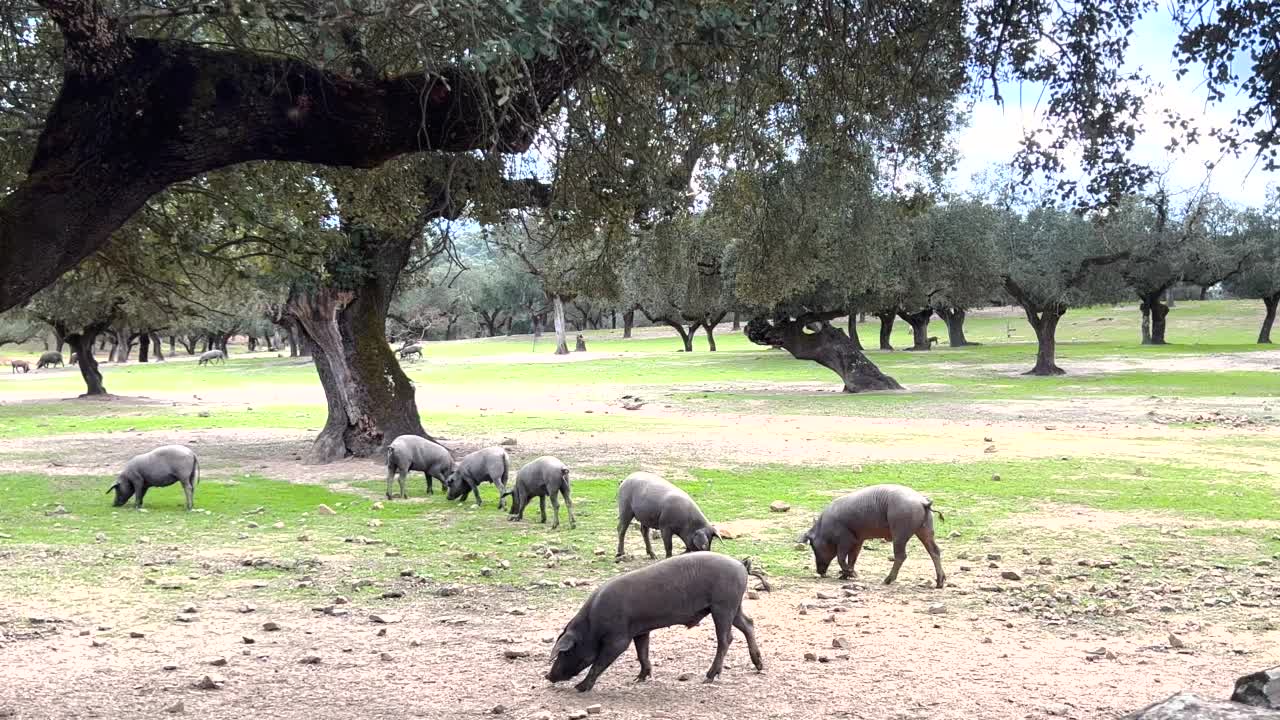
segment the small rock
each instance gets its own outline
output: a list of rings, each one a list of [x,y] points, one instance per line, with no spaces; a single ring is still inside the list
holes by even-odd
[[[299,664],[310,665],[320,664],[322,660],[319,656],[315,655],[305,655],[299,660]]]
[[[928,606],[927,613],[933,615],[947,614],[947,607],[941,603],[935,603]]]
[[[106,646],[106,642],[95,639],[91,641],[91,646],[95,648],[100,648]]]
[[[1186,646],[1185,642],[1175,634],[1170,633],[1168,637],[1168,645],[1172,648],[1178,649],[1185,648]]]
[[[531,652],[528,648],[518,647],[514,647],[512,648],[508,648],[503,651],[503,656],[507,659],[511,660],[528,657],[530,656]]]
[[[1067,716],[1069,713],[1069,709],[1066,705],[1060,704],[1051,704],[1044,707],[1044,711],[1047,715],[1054,716]]]
[[[260,527],[258,523],[253,521],[251,521],[246,524],[246,528],[252,529],[256,529]]]
[[[995,553],[991,553],[986,556],[987,561],[1000,561],[1002,557],[1000,554]]]
[[[282,521],[278,521],[271,526],[275,529],[284,529],[286,524]]]
[[[585,708],[585,710],[588,715],[595,715],[600,714],[604,711],[600,704],[594,704]]]
[[[262,628],[265,631],[270,632],[281,631],[281,626],[275,622],[271,621],[263,623]]]
[[[385,591],[381,594],[381,599],[395,599],[404,597],[404,592],[400,590],[396,589],[393,589]]]
[[[582,720],[587,717],[587,713],[583,710],[573,710],[568,713],[569,720]]]
[[[248,604],[243,604],[238,607],[238,612],[245,614],[255,612],[256,608],[252,605]]]
[[[543,710],[536,712],[530,716],[530,720],[552,720],[553,716],[550,711]]]
[[[436,591],[436,595],[440,597],[448,597],[460,595],[462,591],[458,586],[452,585],[446,585],[441,587]]]
[[[834,593],[825,591],[818,591],[816,594],[817,599],[822,600],[831,600],[838,599],[838,595]]]
[[[162,666],[162,670],[167,671],[172,671],[177,669],[179,667],[175,664],[166,664]]]
[[[851,643],[845,636],[838,636],[832,639],[832,649],[849,650],[851,647]]]
[[[683,672],[678,676],[677,680],[680,682],[686,682],[691,680],[694,678],[694,674],[690,672]]]
[[[369,618],[371,622],[378,624],[395,624],[401,622],[402,618],[400,615],[392,614],[372,614]]]
[[[301,534],[296,538],[300,542],[310,542],[312,539],[309,534]]]
[[[809,662],[813,662],[817,660],[817,654],[812,652],[806,652],[803,657],[805,661]]]
[[[491,577],[493,574],[493,569],[486,567],[480,568],[479,574],[483,577]]]
[[[373,528],[378,528],[382,526],[382,521],[378,519],[371,519],[368,523],[368,527]]]
[[[997,482],[1001,481],[1001,477],[998,473],[992,475],[991,478],[992,481]]]
[[[228,663],[227,659],[222,657],[216,657],[206,660],[207,664],[216,667],[222,667],[227,665]]]
[[[186,614],[193,614],[198,612],[198,608],[195,606],[185,606],[179,610],[180,612]]]
[[[242,643],[247,645],[249,644],[253,644],[257,641],[253,638],[248,636],[242,636]]]
[[[378,656],[382,662],[393,662],[393,656],[389,653],[383,652]]]
[[[184,713],[185,709],[183,701],[179,700],[174,703],[164,708],[164,712],[172,714],[180,714]]]
[[[985,448],[984,452],[988,454],[992,454],[997,452],[995,445],[990,445]]]
[[[226,681],[219,676],[211,675],[204,675],[194,685],[197,689],[204,690],[219,690]]]
[[[749,590],[746,594],[746,598],[753,600],[758,600],[760,596],[758,592],[753,590]]]
[[[330,516],[338,514],[332,508],[325,504],[320,504],[317,508],[317,515],[326,515]]]
[[[136,631],[131,631],[128,636],[133,639],[141,639],[145,637],[144,633]]]
[[[788,512],[791,508],[789,504],[780,500],[775,500],[770,504],[769,508],[771,512],[780,513]]]
[[[372,504],[371,508],[374,510],[380,510],[384,509],[384,502],[378,501]]]
[[[1003,579],[1015,581],[1021,580],[1021,575],[1015,571],[1010,570],[1006,570],[1001,573],[1001,576]]]

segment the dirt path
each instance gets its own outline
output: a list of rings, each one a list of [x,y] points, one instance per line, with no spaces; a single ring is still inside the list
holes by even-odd
[[[192,623],[177,623],[177,602],[170,618],[140,623],[123,613],[91,609],[57,624],[32,625],[18,620],[11,601],[0,604],[0,619],[11,640],[0,645],[0,716],[21,718],[166,717],[165,710],[181,699],[187,714],[208,719],[259,717],[291,719],[480,717],[501,704],[504,717],[529,718],[546,709],[557,719],[597,702],[609,718],[849,717],[862,719],[1114,717],[1184,688],[1222,698],[1234,677],[1261,666],[1280,646],[1276,631],[1236,637],[1209,624],[1150,625],[1119,634],[1046,628],[1012,614],[957,609],[939,616],[925,613],[931,603],[955,608],[956,596],[909,586],[873,587],[842,601],[813,601],[813,590],[790,590],[747,601],[765,655],[766,673],[752,672],[741,637],[735,638],[722,681],[710,686],[699,682],[715,649],[709,625],[656,632],[653,641],[654,680],[642,686],[630,682],[637,669],[633,654],[624,655],[589,696],[540,680],[549,662],[549,643],[577,605],[513,616],[503,612],[519,600],[515,593],[416,600],[395,611],[404,621],[384,626],[369,621],[367,609],[339,618],[281,605],[259,604],[256,613],[236,612],[243,598],[212,599],[199,607]],[[1180,653],[1166,647],[1170,628],[1185,635],[1190,649]],[[206,674],[225,680],[216,691],[192,686]],[[1115,659],[1089,659],[1098,647],[1113,652]],[[282,631],[264,632],[266,621],[279,623]],[[815,606],[804,616],[795,609],[803,602]],[[837,637],[848,639],[848,649],[832,647]],[[506,660],[507,649],[529,656]]]

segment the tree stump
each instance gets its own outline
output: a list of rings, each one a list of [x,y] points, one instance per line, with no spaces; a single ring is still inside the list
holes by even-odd
[[[584,337],[580,333],[576,337],[576,343],[575,352],[583,352],[587,351],[587,349]]]

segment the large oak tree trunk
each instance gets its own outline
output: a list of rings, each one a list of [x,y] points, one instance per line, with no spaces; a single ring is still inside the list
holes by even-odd
[[[163,344],[160,336],[156,332],[152,332],[150,335],[152,343],[152,350],[154,354],[156,362],[165,362],[165,357],[163,353]]]
[[[891,339],[893,327],[895,320],[895,311],[882,311],[874,314],[880,319],[879,345],[881,350],[885,350],[892,351]]]
[[[930,344],[928,336],[928,327],[933,311],[931,307],[911,313],[899,311],[898,315],[912,327],[913,345],[909,350],[914,351],[930,351]]]
[[[139,362],[144,363],[148,363],[150,359],[150,347],[151,343],[150,334],[144,331],[138,335],[139,349]]]
[[[635,313],[635,309],[630,309],[623,313],[624,329],[623,338],[627,339],[631,338],[634,324]]]
[[[1056,327],[1067,309],[1065,305],[1047,305],[1042,307],[1032,307],[1024,306],[1024,311],[1035,332],[1038,344],[1036,364],[1026,375],[1045,376],[1064,375],[1065,371],[1056,365]]]
[[[1278,293],[1263,298],[1264,305],[1266,310],[1257,342],[1260,344],[1272,344],[1271,333],[1277,314],[1277,307],[1280,306],[1280,293]]]
[[[964,324],[967,312],[964,308],[949,306],[942,306],[934,310],[947,326],[950,347],[959,347],[982,344],[968,341],[964,332]]]
[[[101,328],[90,326],[80,333],[75,333],[68,335],[67,339],[78,356],[78,366],[86,387],[86,392],[84,396],[101,396],[107,394],[100,369],[94,353],[94,345],[97,335],[101,332]]]
[[[354,239],[349,252],[356,252],[366,271],[355,289],[347,290],[328,287],[309,292],[292,292],[285,309],[305,333],[326,397],[328,412],[327,422],[312,446],[311,460],[322,463],[350,456],[367,457],[376,453],[397,436],[411,434],[430,438],[420,423],[413,385],[401,368],[385,337],[386,315],[394,289],[412,246],[412,238],[396,238],[363,228],[348,234]]]
[[[557,355],[562,355],[569,354],[566,337],[564,309],[562,300],[559,295],[553,295],[553,320],[556,336],[557,343],[555,353]]]
[[[740,330],[740,320],[739,313],[736,311],[732,313],[732,324],[731,331],[736,331]]]
[[[714,334],[715,329],[724,318],[727,313],[722,313],[716,316],[708,316],[702,324],[708,339],[709,351],[714,352],[717,350]]]
[[[1138,295],[1141,301],[1140,308],[1142,316],[1141,337],[1143,345],[1165,345],[1166,319],[1171,307],[1161,301],[1161,296],[1166,292],[1162,289],[1145,295]]]
[[[850,340],[844,332],[831,326],[827,321],[817,322],[817,331],[810,331],[803,320],[781,318],[773,321],[758,317],[748,321],[744,333],[750,341],[756,344],[784,348],[795,358],[817,362],[840,376],[844,384],[844,391],[851,393],[880,390],[901,390],[901,386],[897,381],[881,372]]]

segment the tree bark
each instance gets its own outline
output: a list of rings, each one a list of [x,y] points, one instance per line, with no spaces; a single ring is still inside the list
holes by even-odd
[[[63,334],[55,327],[53,331],[55,343],[55,350],[61,354],[67,341]],[[48,345],[46,341],[46,350],[48,349]]]
[[[115,337],[113,341],[114,347],[114,356],[110,359],[114,362],[123,364],[128,362],[131,352],[131,331],[127,328],[119,328],[114,331]]]
[[[553,320],[555,329],[557,346],[556,345],[555,355],[562,355],[569,354],[565,332],[565,320],[563,303],[560,295],[553,295]]]
[[[423,68],[396,77],[362,79],[327,71],[294,58],[236,49],[211,48],[180,40],[131,37],[119,32],[106,14],[108,3],[85,2],[52,15],[64,33],[64,77],[25,179],[0,202],[0,254],[10,270],[0,276],[0,311],[19,305],[98,249],[154,195],[170,185],[224,167],[261,159],[370,169],[400,154],[428,151],[458,153],[481,149],[514,154],[528,150],[549,109],[601,56],[592,43],[569,37],[553,44],[556,52],[519,65],[499,64],[523,69],[524,77],[497,82],[495,77],[462,67]]]
[[[740,320],[739,313],[735,311],[732,314],[732,322],[731,331],[736,331],[740,330]]]
[[[152,351],[156,362],[165,362],[165,357],[163,353],[163,344],[158,333],[153,332],[149,335],[151,336]]]
[[[848,316],[848,329],[847,334],[854,347],[860,351],[864,350],[857,329],[856,312],[851,311]]]
[[[149,362],[150,356],[150,349],[151,341],[150,334],[145,331],[139,334],[139,363],[145,363]]]
[[[1140,309],[1142,315],[1141,336],[1141,345],[1167,345],[1165,337],[1167,316],[1171,308],[1161,300],[1165,292],[1164,287],[1159,290],[1144,295],[1139,293]]]
[[[967,312],[964,308],[953,306],[943,306],[934,309],[938,316],[943,320],[947,327],[949,339],[949,345],[953,347],[976,346],[982,344],[968,341],[964,333],[964,324]]]
[[[880,390],[900,390],[902,385],[882,372],[862,352],[856,348],[844,332],[831,326],[827,320],[818,321],[818,331],[812,332],[805,327],[812,321],[782,318],[772,321],[757,317],[749,321],[744,329],[747,337],[752,343],[785,349],[795,358],[817,362],[840,376],[844,384],[844,391],[851,393]]]
[[[386,314],[398,279],[412,247],[412,238],[397,238],[369,229],[350,234],[358,240],[350,249],[359,254],[367,269],[357,288],[350,290],[327,287],[308,293],[292,292],[285,308],[306,336],[326,397],[328,412],[326,424],[314,442],[310,455],[312,462],[327,462],[350,456],[370,457],[399,435],[415,435],[430,438],[421,425],[412,384],[399,365],[385,338]]]
[[[94,353],[94,344],[97,337],[105,328],[105,324],[88,326],[81,332],[68,335],[67,339],[78,356],[78,366],[86,387],[86,393],[82,396],[101,396],[107,394],[100,369]]]
[[[631,339],[634,323],[635,313],[635,309],[629,309],[623,313],[624,328],[623,339]]]
[[[895,319],[895,311],[881,311],[874,314],[880,319],[880,328],[879,337],[880,349],[891,351],[894,349],[891,344],[892,331]]]
[[[914,351],[930,351],[930,344],[928,334],[928,325],[933,312],[932,308],[925,309],[910,313],[900,310],[897,314],[912,327],[913,345],[909,350]]]
[[[1038,344],[1036,364],[1026,375],[1045,376],[1065,375],[1065,371],[1056,365],[1056,328],[1061,318],[1067,311],[1066,305],[1056,304],[1037,307],[1033,306],[1023,306],[1024,312],[1036,335]]]
[[[709,316],[705,318],[702,324],[708,339],[709,351],[714,353],[717,349],[714,334],[715,329],[723,320],[727,313],[722,312],[715,316]]]
[[[1272,344],[1271,333],[1277,314],[1277,307],[1280,306],[1280,292],[1262,298],[1265,306],[1265,313],[1257,343],[1260,344]]]

